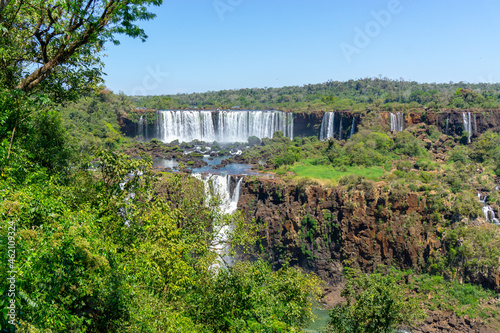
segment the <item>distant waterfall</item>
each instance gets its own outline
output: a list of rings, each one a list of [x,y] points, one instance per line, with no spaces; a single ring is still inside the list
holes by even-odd
[[[275,131],[282,131],[285,136],[293,140],[293,114],[280,111],[176,111],[162,110],[157,112],[156,119],[156,124],[157,138],[164,142],[170,142],[176,140],[183,142],[189,142],[193,140],[199,140],[207,142],[246,142],[250,136],[255,136],[261,139],[265,137],[272,138]]]
[[[449,135],[449,115],[446,119],[446,125],[445,134],[448,135]]]
[[[241,176],[201,174],[192,174],[195,178],[199,179],[203,182],[205,190],[205,195],[207,203],[216,195],[220,200],[217,215],[221,214],[223,215],[236,213],[238,201],[240,196],[243,177]],[[223,224],[222,226],[215,224],[214,226],[217,234],[212,243],[212,249],[214,249],[219,256],[219,263],[214,265],[216,268],[221,266],[220,264],[231,266],[234,264],[232,258],[229,254],[230,248],[228,244],[228,235],[231,231],[231,226]]]
[[[486,201],[487,197],[486,195],[482,197],[480,193],[477,193],[479,202],[483,204],[483,206],[482,210],[487,222],[493,223],[499,226],[500,226],[500,224],[499,220],[495,217],[495,212],[491,206],[487,205]]]
[[[255,136],[259,138],[267,137],[271,139],[275,131],[282,131],[285,136],[293,140],[293,114],[279,111],[220,111],[218,114],[218,142],[246,142],[250,136]]]
[[[339,140],[342,140],[342,124],[343,118],[341,115],[340,119],[339,128],[339,137],[338,135]]]
[[[462,113],[463,121],[463,131],[469,132],[468,133],[468,141],[470,144],[471,140],[471,137],[473,132],[472,129],[471,112],[464,112]]]
[[[147,139],[148,135],[147,126],[147,120],[145,120],[143,115],[141,115],[138,122],[138,129],[137,134],[138,132],[138,137],[142,139]]]
[[[392,133],[394,131],[399,132],[404,130],[404,117],[402,113],[400,112],[396,112],[398,113],[390,113],[390,127]]]
[[[323,141],[329,138],[333,138],[334,134],[334,128],[335,112],[325,112],[322,119],[320,131],[320,140]]]
[[[341,113],[336,115],[336,112],[325,112],[323,116],[320,129],[319,138],[322,141],[326,140],[330,138],[334,138],[336,133],[338,133],[337,139],[341,141],[345,133],[344,132],[344,118]],[[352,123],[349,134],[345,134],[349,137],[348,138],[352,136],[355,132],[355,118],[353,115]],[[347,126],[346,131],[350,130]]]

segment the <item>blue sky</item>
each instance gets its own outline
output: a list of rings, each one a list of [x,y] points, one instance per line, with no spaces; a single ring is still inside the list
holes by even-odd
[[[500,0],[457,1],[445,0],[267,0],[164,0],[163,6],[151,8],[158,15],[154,20],[140,23],[149,37],[146,43],[120,35],[121,46],[107,45],[105,61],[106,85],[113,91],[136,95],[158,95],[259,87],[276,87],[380,76],[422,82],[500,82]]]

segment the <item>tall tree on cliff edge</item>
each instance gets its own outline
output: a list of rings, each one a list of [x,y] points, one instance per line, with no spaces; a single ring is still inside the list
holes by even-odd
[[[122,34],[144,41],[148,36],[135,22],[153,19],[156,15],[148,11],[148,6],[160,6],[163,0],[0,0],[0,159],[3,165],[9,161],[15,137],[19,140],[33,127],[33,115],[47,109],[47,104],[78,98],[83,93],[96,88],[102,82],[103,64],[100,58],[105,42],[119,43],[115,36]]]

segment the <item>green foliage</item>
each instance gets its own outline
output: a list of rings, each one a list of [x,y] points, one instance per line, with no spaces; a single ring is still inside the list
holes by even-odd
[[[274,164],[276,169],[277,168],[283,165],[291,165],[300,160],[300,156],[301,150],[299,147],[293,147],[293,146],[287,148],[286,152],[283,153],[274,159]]]
[[[328,111],[335,110],[368,111],[370,116],[362,120],[363,126],[368,126],[372,119],[377,117],[377,111],[419,111],[425,108],[437,109],[450,108],[457,108],[461,109],[470,107],[494,109],[500,106],[499,94],[500,90],[500,85],[483,83],[473,84],[463,82],[442,84],[430,83],[419,83],[411,81],[397,80],[392,80],[385,78],[365,78],[357,80],[337,81],[330,81],[323,83],[300,86],[290,86],[278,88],[259,88],[232,90],[164,96],[139,96],[133,97],[138,106],[156,109],[178,109],[198,107],[216,109],[228,109],[236,105],[246,109],[261,110],[270,109],[304,111]],[[457,89],[464,91],[456,95]]]
[[[410,325],[423,318],[423,312],[419,307],[418,300],[408,295],[408,290],[402,280],[403,276],[402,272],[392,271],[386,275],[376,273],[364,274],[344,268],[348,279],[342,294],[346,299],[346,304],[337,305],[331,312],[328,332],[393,332],[400,324]]]
[[[469,271],[481,272],[486,271],[500,267],[498,260],[500,256],[500,234],[496,227],[492,230],[488,224],[483,226],[473,227],[461,226],[457,228],[447,231],[443,240],[448,251],[447,257],[445,258],[447,267],[457,267],[463,275],[464,274]]]
[[[446,311],[452,311],[459,316],[467,315],[471,318],[477,318],[481,311],[482,307],[480,303],[482,299],[491,299],[497,295],[491,290],[483,289],[482,287],[466,283],[462,284],[457,282],[447,281],[441,276],[422,275],[414,276],[413,281],[409,284],[411,288],[415,290],[423,296],[421,298],[427,308],[431,310],[440,309]],[[498,317],[499,309],[488,309],[498,314],[493,317]]]
[[[147,11],[147,5],[160,5],[162,0],[145,0],[132,2],[91,0],[87,2],[79,2],[69,3],[65,1],[54,0],[49,2],[45,1],[24,2],[9,1],[2,10],[0,20],[3,30],[3,36],[0,42],[0,52],[2,56],[0,67],[2,74],[0,83],[4,87],[39,93],[43,91],[55,100],[61,101],[74,98],[83,92],[94,88],[101,80],[103,62],[99,58],[105,42],[116,42],[116,34],[123,34],[145,40],[146,33],[136,25],[136,21],[153,19],[155,15]]]
[[[452,211],[466,217],[477,216],[481,213],[481,205],[478,201],[478,197],[468,191],[459,193],[454,201],[454,204],[452,208]]]
[[[420,146],[418,139],[413,136],[410,132],[406,131],[401,131],[396,134],[395,139],[395,153],[405,155],[412,157],[417,157],[426,156],[427,152]]]
[[[259,260],[253,264],[241,262],[227,270],[222,270],[215,276],[207,276],[195,286],[193,292],[187,297],[187,311],[194,320],[208,328],[212,332],[300,332],[299,328],[304,327],[311,318],[312,300],[319,295],[319,280],[311,275],[304,275],[294,268],[284,267],[276,272],[272,271],[269,265]]]
[[[368,168],[360,167],[350,167],[347,169],[342,170],[341,168],[332,168],[331,166],[323,165],[313,165],[310,161],[306,160],[294,166],[293,170],[295,174],[301,177],[307,177],[319,179],[327,179],[335,181],[339,181],[343,177],[352,174],[361,176],[370,179],[374,180],[378,180],[384,173],[383,169],[379,167],[372,167]]]
[[[47,168],[50,173],[58,173],[67,172],[66,168],[68,167],[69,159],[71,154],[70,150],[71,148],[68,144],[67,134],[62,124],[62,120],[59,113],[52,111],[42,111],[34,117],[33,133],[29,145],[29,152],[33,160],[37,162],[41,167]]]
[[[248,139],[248,144],[251,146],[260,145],[261,143],[261,141],[258,137],[254,136],[250,136]]]

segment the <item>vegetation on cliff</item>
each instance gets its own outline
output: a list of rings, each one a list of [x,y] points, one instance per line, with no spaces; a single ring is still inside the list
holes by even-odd
[[[258,110],[273,109],[288,111],[346,110],[353,111],[375,110],[396,111],[432,109],[436,110],[445,108],[452,109],[500,109],[500,85],[484,83],[474,84],[464,82],[443,84],[429,83],[418,83],[413,81],[393,80],[386,78],[366,78],[344,82],[330,81],[325,83],[277,88],[257,88],[186,94],[155,96],[135,96],[131,98],[137,106],[155,109],[190,109],[194,108],[217,109],[229,109],[233,108]]]

